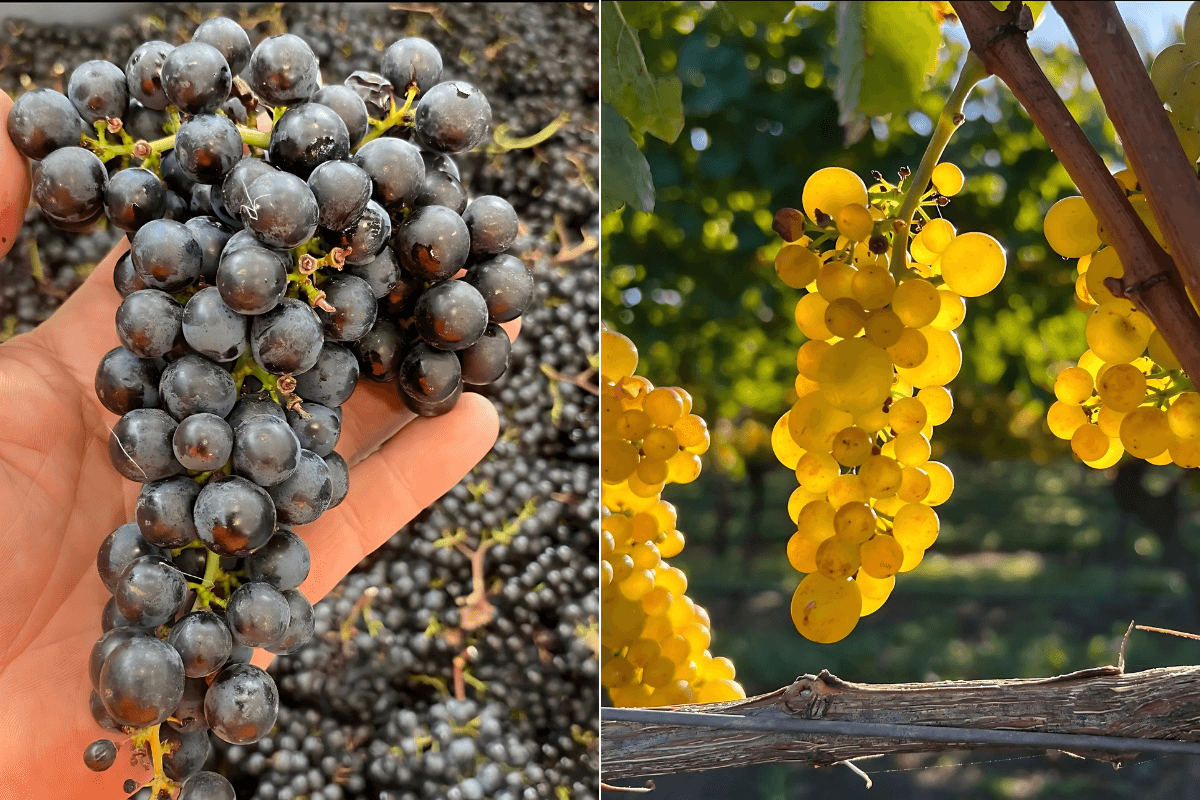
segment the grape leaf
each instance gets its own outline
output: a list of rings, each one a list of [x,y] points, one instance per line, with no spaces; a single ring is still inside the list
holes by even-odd
[[[601,213],[605,214],[618,209],[623,205],[648,213],[653,210],[655,197],[652,177],[647,160],[631,137],[628,124],[613,107],[605,103],[601,110],[601,205]]]
[[[844,119],[853,117],[854,84],[858,82],[857,109],[869,116],[883,116],[891,113],[902,114],[917,106],[920,96],[925,90],[926,75],[934,69],[942,39],[931,5],[924,2],[867,2],[853,0],[839,4],[839,51],[851,50],[856,52],[841,55],[840,67],[847,70],[845,78],[839,73],[839,83],[845,80],[847,90],[838,93]],[[861,81],[856,75],[861,68]],[[861,53],[858,43],[861,35]]]
[[[663,8],[666,4],[662,2],[648,2],[644,0],[621,0],[618,4],[626,23],[634,29],[645,29],[650,27],[661,18]]]
[[[627,22],[617,4],[609,0],[601,4],[601,75],[602,99],[627,120],[631,128],[640,133],[649,133],[669,143],[676,140],[683,128],[682,83],[676,76],[651,76],[645,62],[636,29]]]
[[[794,10],[796,3],[787,1],[785,2],[720,2],[716,5],[737,22],[749,22],[757,24],[764,24],[774,22],[783,22],[786,16]]]
[[[858,107],[864,72],[864,37],[863,24],[864,2],[840,2],[836,7],[837,45],[834,54],[838,70],[834,88],[834,95],[840,109],[839,124],[844,126],[861,113]]]

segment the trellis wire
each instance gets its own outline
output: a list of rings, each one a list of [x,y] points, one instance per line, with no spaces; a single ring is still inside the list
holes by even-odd
[[[765,718],[723,714],[601,707],[601,721],[623,722],[759,732],[788,732],[813,735],[866,737],[962,744],[1061,750],[1070,752],[1095,751],[1126,754],[1139,752],[1200,754],[1200,742],[1175,740],[974,728],[785,718]],[[663,732],[648,735],[644,742],[649,746],[670,739],[670,734]]]

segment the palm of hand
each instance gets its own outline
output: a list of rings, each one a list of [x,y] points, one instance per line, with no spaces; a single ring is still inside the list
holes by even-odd
[[[8,744],[0,750],[0,798],[82,797],[119,798],[124,779],[146,780],[146,770],[129,765],[129,747],[120,747],[116,766],[104,773],[92,773],[83,765],[82,752],[88,743],[100,738],[123,739],[96,726],[88,710],[87,658],[101,631],[99,615],[109,596],[95,569],[95,555],[106,534],[130,519],[140,486],[118,476],[108,457],[109,430],[116,418],[94,397],[94,370],[102,355],[119,344],[112,323],[120,298],[112,286],[112,269],[124,246],[115,249],[55,315],[38,329],[0,346],[0,562],[8,568],[0,586],[0,733]],[[341,505],[297,531],[309,544],[314,568],[301,590],[314,602],[325,594],[361,559],[456,482],[484,456],[495,440],[498,419],[488,401],[467,393],[452,412],[439,418],[413,420],[400,409],[391,387],[363,381],[346,407],[338,450],[352,466],[350,494]]]

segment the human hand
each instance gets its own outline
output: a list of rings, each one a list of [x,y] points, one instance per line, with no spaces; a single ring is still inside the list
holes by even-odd
[[[100,728],[89,714],[88,656],[101,631],[100,613],[109,596],[95,569],[96,551],[109,532],[131,519],[140,485],[123,479],[108,460],[109,430],[118,418],[103,407],[94,393],[94,373],[102,355],[119,344],[113,322],[120,300],[112,281],[114,265],[127,246],[123,240],[46,323],[0,346],[0,559],[7,573],[0,585],[0,737],[0,800],[72,797],[120,798],[127,777],[144,783],[149,772],[129,764],[129,746],[122,746],[113,769],[92,773],[83,764],[83,748],[98,738],[124,739]],[[440,417],[415,419],[400,403],[394,387],[363,380],[346,406],[338,450],[351,466],[349,496],[314,523],[295,530],[310,548],[313,569],[300,590],[315,603],[365,556],[463,477],[490,450],[498,431],[496,412],[485,398],[466,392],[452,412]],[[0,176],[26,171],[25,187],[7,195],[8,183],[0,180],[0,253],[9,248],[22,220],[28,195],[27,166],[0,132]],[[0,92],[0,131],[12,102]],[[271,656],[259,650],[254,661],[264,667]],[[505,326],[514,337],[518,326]]]

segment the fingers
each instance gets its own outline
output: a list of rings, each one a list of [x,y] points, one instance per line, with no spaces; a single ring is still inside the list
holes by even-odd
[[[17,150],[7,136],[7,118],[12,105],[12,99],[4,92],[0,90],[0,257],[6,255],[13,245],[20,230],[28,203],[31,189],[31,180],[28,162]]]
[[[318,521],[297,531],[309,546],[313,567],[301,590],[313,603],[326,595],[367,554],[375,550],[428,505],[448,491],[485,456],[495,442],[498,431],[498,419],[491,402],[475,393],[465,393],[452,411],[440,417],[415,419],[350,472],[350,492],[341,505],[325,513]]]

